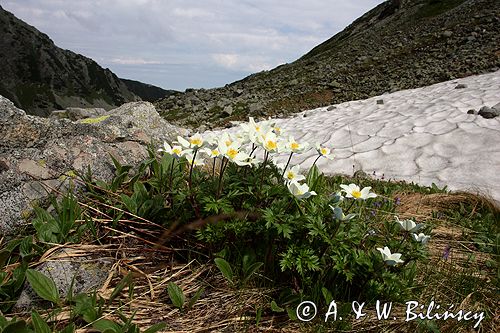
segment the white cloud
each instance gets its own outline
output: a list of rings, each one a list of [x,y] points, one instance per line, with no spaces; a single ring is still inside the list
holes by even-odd
[[[112,58],[110,62],[112,63],[124,65],[155,65],[164,64],[163,62],[159,61],[147,60],[140,58]]]
[[[212,59],[219,65],[230,70],[241,71],[258,72],[264,70],[268,70],[273,67],[264,57],[260,56],[254,56],[234,54],[226,54],[220,53],[218,54],[213,54]]]

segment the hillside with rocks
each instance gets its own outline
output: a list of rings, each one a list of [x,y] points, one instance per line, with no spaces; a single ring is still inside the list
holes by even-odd
[[[174,90],[166,90],[162,88],[149,84],[143,83],[139,81],[127,79],[119,78],[126,85],[129,90],[141,98],[142,100],[152,102],[169,96],[178,92]]]
[[[154,104],[164,118],[179,125],[206,128],[228,125],[230,120],[242,120],[250,116],[281,116],[308,109],[353,100],[362,99],[398,90],[421,87],[448,80],[497,70],[500,66],[500,0],[390,0],[381,4],[358,19],[341,32],[316,47],[295,62],[279,66],[273,70],[260,72],[217,89],[188,89],[183,93],[172,95]]]
[[[141,100],[138,96],[129,90],[124,82],[108,69],[104,69],[91,59],[67,50],[57,47],[49,37],[35,28],[18,19],[14,15],[0,7],[0,79],[0,94],[12,100],[16,106],[21,108],[30,114],[41,116],[48,116],[52,110],[63,109],[67,107],[97,107],[107,109],[115,107],[127,102]]]

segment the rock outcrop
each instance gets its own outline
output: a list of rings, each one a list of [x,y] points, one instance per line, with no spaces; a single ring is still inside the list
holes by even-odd
[[[115,171],[109,153],[122,163],[135,165],[147,157],[147,145],[153,142],[157,144],[164,140],[172,140],[178,135],[186,135],[186,131],[167,122],[159,116],[152,104],[148,102],[132,102],[90,118],[74,121],[67,119],[50,119],[27,115],[6,98],[0,97],[0,235],[11,235],[29,219],[33,205],[39,205],[47,198],[50,191],[67,185],[76,172],[85,172],[89,165],[95,178],[109,180]]]

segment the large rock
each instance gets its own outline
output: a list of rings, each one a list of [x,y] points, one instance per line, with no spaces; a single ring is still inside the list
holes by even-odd
[[[86,293],[98,290],[103,286],[110,272],[115,261],[113,257],[105,255],[106,251],[89,245],[84,248],[62,248],[55,251],[45,258],[45,261],[34,269],[51,278],[54,282],[62,299],[66,298],[71,289],[74,297],[80,293]],[[29,312],[34,308],[45,308],[48,302],[41,299],[35,292],[28,282],[25,282],[23,289],[13,309],[14,312]]]
[[[51,190],[66,185],[76,172],[83,172],[90,166],[95,177],[108,181],[114,175],[114,168],[109,154],[113,155],[120,162],[126,164],[137,164],[147,157],[147,144],[153,142],[158,144],[164,140],[172,140],[178,135],[186,135],[188,131],[172,125],[159,116],[152,104],[148,102],[134,102],[125,104],[96,118],[89,118],[74,122],[67,119],[50,119],[27,115],[24,111],[17,108],[7,98],[0,97],[0,235],[11,235],[29,218],[32,207],[44,201]]]

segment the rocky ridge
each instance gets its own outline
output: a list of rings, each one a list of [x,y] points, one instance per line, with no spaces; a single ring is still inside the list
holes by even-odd
[[[56,46],[48,36],[22,21],[9,12],[0,7],[0,63],[0,94],[10,99],[17,106],[23,109],[29,114],[47,116],[51,110],[63,109],[67,107],[100,107],[107,110],[127,102],[141,100],[138,96],[129,90],[125,84],[113,73],[108,69],[104,69],[91,59]]]
[[[404,89],[415,88],[457,78],[494,71],[500,67],[500,2],[495,0],[390,0],[381,4],[355,21],[343,31],[321,44],[293,63],[279,66],[272,70],[251,75],[242,80],[214,89],[188,89],[183,93],[172,95],[154,104],[164,118],[183,126],[207,128],[227,125],[232,120],[242,120],[250,116],[266,116],[281,117],[288,114],[312,108],[375,96]]]

